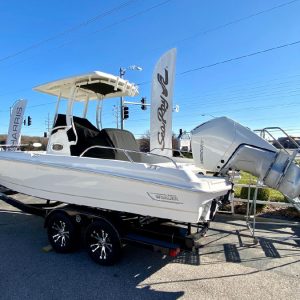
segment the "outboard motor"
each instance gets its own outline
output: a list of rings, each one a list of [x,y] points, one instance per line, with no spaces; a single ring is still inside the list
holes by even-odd
[[[219,117],[211,120],[198,126],[191,132],[192,136],[192,149],[194,161],[197,166],[224,176],[231,170],[243,170],[259,178],[259,180],[268,186],[282,192],[300,211],[300,202],[297,198],[300,194],[300,167],[294,163],[294,157],[282,151],[277,149],[249,129],[230,119],[225,117]]]

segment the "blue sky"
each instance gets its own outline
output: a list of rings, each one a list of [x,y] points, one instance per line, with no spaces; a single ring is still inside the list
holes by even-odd
[[[253,129],[269,126],[280,126],[288,130],[290,134],[300,135],[299,113],[300,103],[300,44],[295,45],[188,73],[184,75],[185,71],[300,40],[300,1],[276,0],[261,1],[257,0],[184,0],[154,0],[72,1],[61,0],[43,1],[31,0],[23,1],[12,0],[0,2],[0,30],[1,36],[0,59],[0,133],[7,133],[10,106],[19,98],[24,98],[29,101],[26,114],[32,116],[32,126],[23,128],[23,134],[34,135],[42,135],[46,127],[45,122],[49,113],[52,119],[54,111],[55,98],[32,91],[32,87],[50,81],[95,70],[99,70],[117,75],[120,67],[126,67],[135,64],[143,67],[143,72],[127,71],[125,78],[136,83],[142,83],[137,101],[143,96],[150,100],[151,80],[153,68],[157,60],[164,52],[173,47],[177,47],[177,74],[175,82],[174,103],[180,105],[180,113],[173,113],[173,128],[176,133],[181,128],[189,131],[212,116],[227,116]],[[130,106],[130,116],[124,127],[139,136],[149,129],[150,110],[142,111],[138,106]],[[104,127],[116,127],[112,107],[118,100],[107,100],[104,105]]]

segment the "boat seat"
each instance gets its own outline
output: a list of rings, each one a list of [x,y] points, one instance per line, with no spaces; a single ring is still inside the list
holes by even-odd
[[[70,145],[70,154],[73,156],[79,156],[89,147],[98,145],[99,146],[114,147],[114,146],[104,135],[90,122],[87,119],[73,116],[73,121],[77,136],[77,145]],[[108,149],[92,149],[84,156],[111,159],[115,159],[115,151]],[[58,114],[53,128],[67,125],[66,120],[66,114]],[[76,136],[72,128],[67,131],[67,137],[69,141],[76,141]],[[51,132],[54,134],[61,129],[56,129]]]
[[[114,145],[115,148],[130,150],[132,151],[128,151],[128,155],[132,158],[133,161],[137,162],[141,162],[141,154],[135,152],[139,152],[139,146],[133,134],[130,132],[126,130],[117,129],[113,128],[105,128],[107,129],[102,129],[101,132],[110,143]],[[123,151],[116,151],[115,155],[115,159],[120,160],[129,160],[126,156]]]
[[[73,115],[73,119],[76,131],[77,131],[77,135],[80,134],[82,138],[83,136],[81,135],[88,136],[93,137],[97,135],[100,131],[90,122],[87,119],[74,116]],[[62,114],[58,114],[54,125],[53,128],[67,125],[66,120],[66,115]],[[75,140],[76,138],[74,133],[72,129],[68,131],[68,137],[70,141]],[[58,131],[60,129],[56,129],[52,131],[52,134]]]
[[[79,156],[87,149],[93,146],[102,146],[130,150],[135,151],[139,151],[138,143],[132,133],[128,131],[112,128],[103,129],[100,131],[90,122],[87,119],[73,116],[73,120],[78,140],[76,145],[70,145],[71,156]],[[115,149],[94,148],[86,152],[84,156],[98,158],[122,160],[129,161],[123,151],[113,150]],[[60,126],[66,126],[66,115],[58,114],[55,123],[54,128]],[[137,162],[141,162],[141,155],[138,153],[129,152],[130,157]],[[69,141],[75,141],[76,137],[72,129],[70,129],[67,133]],[[53,135],[58,129],[53,131],[52,132]]]

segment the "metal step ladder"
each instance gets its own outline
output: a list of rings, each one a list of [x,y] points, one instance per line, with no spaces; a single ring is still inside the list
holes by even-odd
[[[285,241],[291,240],[298,241],[300,240],[300,238],[297,234],[286,237],[278,237],[274,238],[274,236],[257,236],[257,225],[262,225],[262,224],[266,225],[294,227],[300,227],[300,222],[283,221],[269,221],[266,219],[263,221],[257,221],[257,201],[258,189],[265,187],[257,180],[255,187],[253,198],[251,200],[250,193],[250,184],[249,186],[248,193],[246,219],[246,225],[250,232],[253,239],[253,243],[256,244],[261,240],[268,239],[272,240]],[[299,203],[296,204],[299,205]]]
[[[280,127],[266,127],[266,128],[254,130],[254,132],[255,132],[259,134],[261,138],[263,138],[269,142],[271,142],[276,148],[276,144],[278,146],[281,151],[284,151],[291,156],[291,161],[295,161],[298,156],[300,160],[300,145],[296,142],[295,138],[291,136],[284,130]],[[288,150],[278,139],[276,139],[272,133],[272,131],[278,131],[282,133],[286,138],[295,148],[293,149]],[[298,197],[293,199],[288,199],[291,204],[300,212],[300,198]]]

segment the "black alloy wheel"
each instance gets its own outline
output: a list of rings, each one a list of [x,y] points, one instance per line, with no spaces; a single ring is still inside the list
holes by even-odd
[[[87,227],[85,236],[86,242],[87,250],[91,258],[96,262],[101,265],[107,266],[116,263],[120,259],[121,255],[121,243],[120,238],[118,232],[114,226],[109,222],[103,219],[98,219],[93,222]]]
[[[48,238],[51,245],[56,252],[62,253],[66,253],[74,251],[78,243],[79,236],[78,229],[76,225],[73,221],[70,216],[62,212],[55,212],[49,217],[47,229]]]

